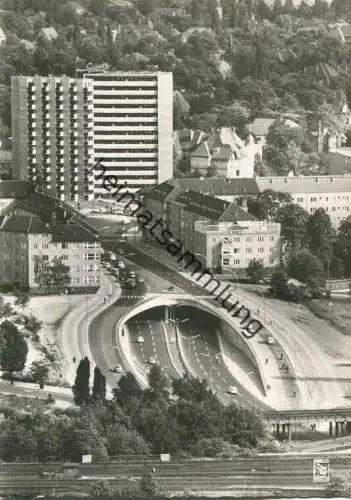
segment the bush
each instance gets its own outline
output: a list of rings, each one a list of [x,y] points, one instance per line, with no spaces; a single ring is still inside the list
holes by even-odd
[[[334,476],[330,481],[326,489],[326,495],[329,497],[349,497],[351,494],[351,485],[350,478],[347,478],[339,476]]]
[[[159,488],[158,483],[155,477],[152,472],[147,472],[142,476],[140,481],[139,488],[140,493],[146,496],[154,496],[158,494]]]

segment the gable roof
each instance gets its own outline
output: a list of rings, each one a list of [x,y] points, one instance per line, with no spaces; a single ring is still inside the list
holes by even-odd
[[[189,190],[191,191],[185,191],[180,193],[173,202],[179,204],[183,205],[184,209],[189,212],[196,214],[203,218],[207,218],[213,220],[219,220],[230,204],[230,203],[224,200],[210,196],[195,191]]]
[[[163,183],[162,184],[153,186],[149,192],[145,194],[145,198],[150,199],[157,200],[155,201],[165,202],[169,196],[176,188],[176,187],[170,184],[167,181]]]
[[[232,155],[232,151],[231,148],[229,144],[225,144],[217,148],[219,149],[215,148],[212,150],[212,158],[213,160],[222,161],[229,161]]]
[[[240,222],[253,221],[257,220],[256,217],[245,211],[234,202],[228,206],[228,207],[224,213],[221,218],[221,221],[228,222],[235,222],[239,221]]]
[[[21,198],[25,197],[29,192],[33,190],[33,187],[30,182],[26,181],[14,180],[0,180],[0,198],[4,199]]]
[[[73,223],[69,223],[67,224],[57,224],[51,228],[52,238],[52,242],[93,242],[98,241],[98,238],[93,236],[90,231],[84,228],[79,224]]]
[[[275,122],[275,118],[256,118],[249,126],[249,130],[253,135],[257,137],[266,136],[271,125]]]
[[[20,215],[15,214],[5,217],[1,224],[0,231],[31,234],[46,234],[50,233],[50,229],[35,215]]]
[[[205,140],[199,144],[192,153],[192,157],[195,157],[208,158],[211,156],[210,151],[210,147],[207,141]]]
[[[49,41],[55,40],[58,36],[58,34],[54,27],[50,27],[43,28],[39,31],[38,38],[43,37],[44,37]]]

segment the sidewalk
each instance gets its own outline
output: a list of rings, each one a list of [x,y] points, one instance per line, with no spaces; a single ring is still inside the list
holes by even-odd
[[[259,334],[250,340],[252,349],[255,353],[258,360],[260,360],[260,367],[265,383],[271,387],[267,392],[267,397],[263,399],[271,406],[276,409],[291,409],[292,405],[295,409],[299,404],[304,404],[305,397],[299,397],[292,399],[293,391],[297,392],[295,380],[291,380],[286,378],[282,378],[279,364],[270,347],[262,341],[262,337]],[[130,244],[140,251],[147,255],[152,256],[163,264],[179,273],[188,280],[198,284],[200,283],[189,273],[179,270],[176,260],[171,256],[161,249],[150,246],[146,247],[134,239],[130,241]],[[234,377],[240,376],[240,370],[238,370],[235,362],[231,358],[231,363],[228,361],[228,370],[229,366]],[[227,290],[237,299],[241,302],[239,292],[232,290]],[[221,280],[223,287],[229,285],[233,286],[233,283]],[[240,380],[243,386],[246,386],[247,380]],[[267,364],[263,364],[267,358],[269,360]],[[246,304],[246,297],[242,304]],[[237,326],[233,325],[234,329]],[[302,386],[301,389],[306,389]],[[205,277],[206,281],[209,279]],[[228,313],[228,320],[230,318]]]
[[[87,356],[91,362],[91,377],[93,377],[94,363],[90,349],[88,334],[90,324],[95,317],[108,308],[120,297],[121,291],[119,285],[109,280],[106,275],[102,273],[101,284],[100,288],[94,296],[86,296],[82,295],[82,300],[81,304],[70,312],[66,317],[57,333],[57,344],[65,360],[63,372],[69,384],[73,385],[75,380],[77,364],[83,357]],[[73,362],[73,357],[76,357],[76,363]],[[103,301],[106,297],[106,302]]]

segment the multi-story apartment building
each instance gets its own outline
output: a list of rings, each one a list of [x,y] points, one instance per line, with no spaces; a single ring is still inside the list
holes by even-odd
[[[182,190],[167,182],[153,188],[144,198],[143,205],[152,215],[153,221],[162,220],[164,224],[151,232],[145,230],[145,236],[148,241],[157,244],[157,238],[162,239],[162,229],[167,228],[174,240],[178,240],[177,245],[181,245],[183,251],[191,252],[203,265],[217,272],[223,272],[234,271],[241,275],[245,274],[250,260],[258,260],[268,269],[273,267],[279,263],[280,251],[280,224],[270,223],[259,221],[238,206],[235,201],[231,202],[190,190]]]
[[[9,214],[1,217],[0,232],[0,267],[1,285],[19,283],[34,292],[44,292],[41,278],[43,278],[45,266],[50,265],[55,258],[59,259],[70,268],[70,282],[67,288],[71,291],[91,291],[99,288],[100,278],[100,255],[102,251],[99,242],[77,224],[60,224],[52,226],[42,221],[37,215],[22,212]]]
[[[12,104],[13,169],[13,178],[34,181],[51,190],[62,200],[71,201],[93,199],[94,179],[92,170],[93,162],[93,84],[91,80],[73,79],[65,76],[59,77],[54,76],[42,77],[13,76],[11,80]]]
[[[280,191],[291,195],[292,202],[299,205],[312,215],[318,208],[323,208],[330,217],[333,226],[337,229],[342,221],[344,219],[351,215],[351,175],[327,175],[325,176],[304,176],[264,177],[257,177],[253,179],[195,179],[191,178],[173,179],[168,183],[182,190],[189,189],[218,198],[239,204],[244,209],[246,205],[245,200],[249,197],[256,197],[266,190]]]
[[[214,224],[201,221],[195,223],[195,242],[197,257],[205,267],[225,273],[228,272],[234,272],[239,277],[245,276],[247,268],[252,260],[260,261],[266,269],[271,269],[279,264],[280,254],[280,224],[254,220],[249,220],[242,221],[238,220],[236,223],[226,222],[221,222]]]
[[[338,228],[343,219],[351,215],[351,176],[344,175],[310,176],[286,177],[262,177],[256,179],[260,192],[269,189],[290,194],[292,198],[292,202],[300,206],[312,215],[318,208],[323,208],[329,216],[334,227]]]
[[[93,153],[95,162],[100,159],[106,167],[108,174],[115,175],[119,180],[119,185],[125,185],[129,192],[134,192],[149,185],[160,183],[172,178],[173,174],[173,87],[172,72],[126,72],[86,73],[83,77],[85,81],[93,81],[94,129],[94,149]],[[103,186],[97,170],[95,178],[95,197],[107,197],[111,196]]]

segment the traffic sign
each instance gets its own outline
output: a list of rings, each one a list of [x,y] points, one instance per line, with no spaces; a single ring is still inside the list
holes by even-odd
[[[313,466],[313,481],[316,482],[329,482],[330,478],[329,469],[329,459],[325,458],[327,459],[314,459]]]

